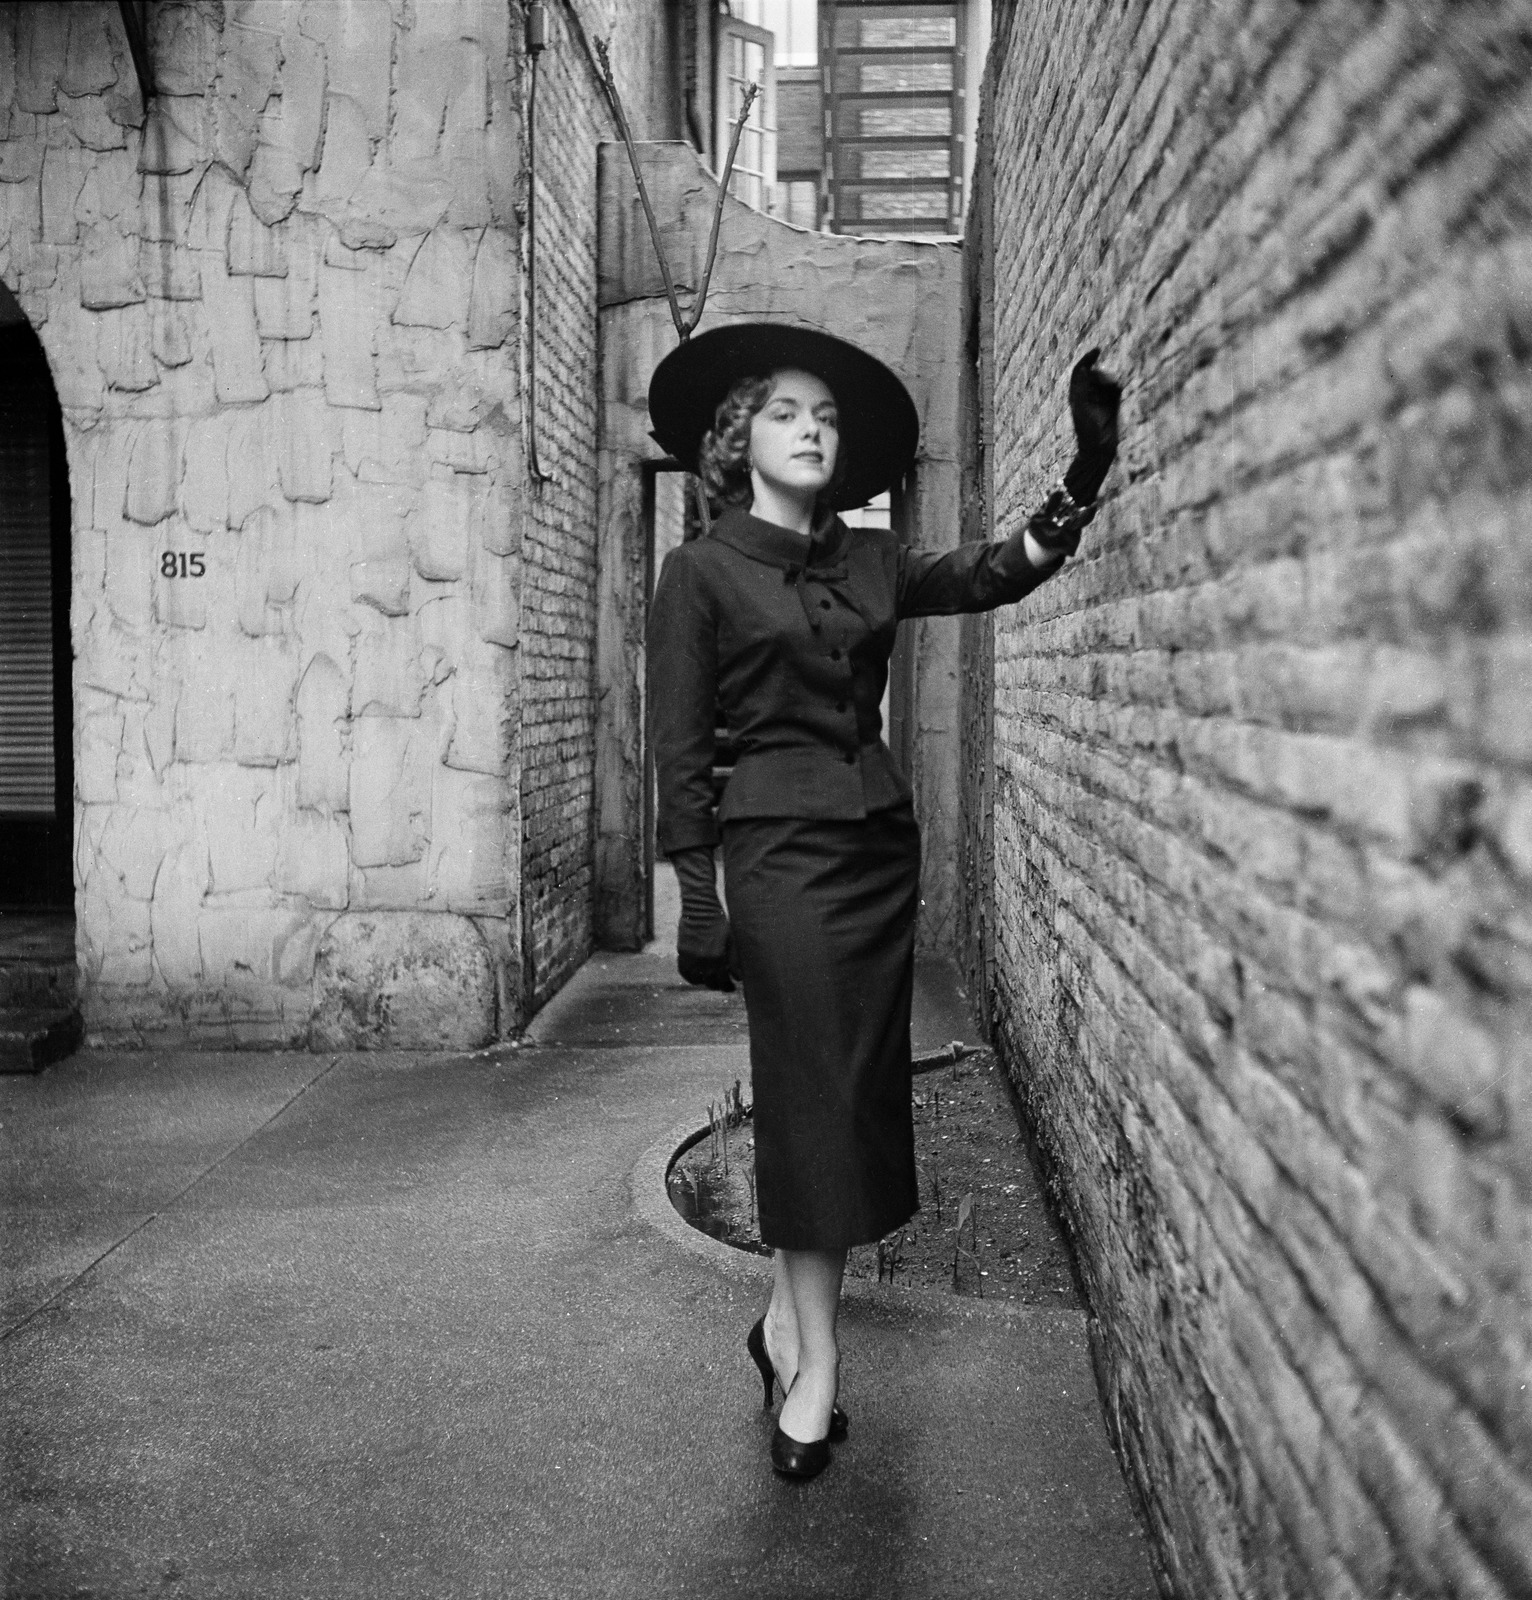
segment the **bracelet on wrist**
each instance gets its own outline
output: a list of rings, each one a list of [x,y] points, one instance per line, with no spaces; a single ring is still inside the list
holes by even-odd
[[[1073,554],[1078,545],[1081,530],[1093,520],[1097,509],[1094,504],[1082,505],[1075,501],[1061,480],[1049,492],[1042,505],[1028,520],[1027,529],[1037,544],[1051,553]]]

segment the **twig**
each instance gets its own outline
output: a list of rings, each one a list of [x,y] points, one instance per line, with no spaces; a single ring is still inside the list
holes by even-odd
[[[659,227],[647,190],[633,137],[611,69],[606,43],[599,39],[593,44],[600,62],[604,87],[628,155],[660,268],[673,320],[680,341],[685,342],[696,329],[702,317],[715,261],[723,211],[741,137],[760,87],[752,81],[746,87],[735,124],[715,206],[703,279],[690,317],[683,317],[674,281],[662,243]]]
[[[702,283],[687,326],[680,336],[687,339],[698,325],[703,313],[711,279],[724,206],[735,162],[738,146],[759,86],[753,81],[746,86],[739,113],[734,125],[729,151],[719,186]]]
[[[957,1223],[954,1236],[954,1249],[952,1273],[953,1293],[959,1292],[959,1263],[961,1255],[968,1254],[973,1261],[977,1272],[979,1268],[979,1258],[977,1252],[977,1224],[973,1196],[971,1192],[962,1198],[959,1206]],[[972,1251],[963,1251],[961,1244],[961,1235],[964,1225],[972,1220]],[[979,1282],[979,1293],[982,1298],[982,1281]]]
[[[716,201],[702,284],[689,318],[683,316],[670,266],[662,243],[658,222],[647,190],[632,133],[612,74],[606,42],[597,38],[593,45],[600,63],[603,86],[627,153],[661,272],[672,318],[680,342],[685,343],[699,324],[704,309],[714,264],[724,205],[742,133],[759,88],[755,82],[748,84],[742,99]],[[699,478],[694,478],[694,492],[701,537],[709,534],[711,515],[704,486]]]
[[[689,319],[684,327],[678,326],[679,337],[684,342],[698,326],[704,310],[714,264],[723,211],[739,144],[751,107],[758,92],[758,85],[752,81],[747,86],[734,127],[729,150],[717,194],[703,279]],[[699,477],[694,479],[694,490],[701,535],[706,536],[710,531],[711,515],[705,487]],[[657,233],[654,240],[658,250],[659,244]]]
[[[945,1065],[953,1065],[969,1056],[978,1054],[983,1047],[967,1045],[962,1041],[952,1041],[949,1045],[917,1055],[912,1057],[912,1070],[917,1074]]]
[[[658,260],[673,320],[680,340],[684,342],[692,331],[683,318],[668,261],[662,245],[659,227],[646,187],[632,134],[612,75],[606,43],[599,38],[593,42],[601,67],[604,88],[630,161]]]
[[[977,1277],[978,1296],[984,1298],[984,1286],[983,1281],[985,1273],[981,1266],[980,1261],[977,1233],[977,1207],[975,1206],[970,1218],[972,1251]]]

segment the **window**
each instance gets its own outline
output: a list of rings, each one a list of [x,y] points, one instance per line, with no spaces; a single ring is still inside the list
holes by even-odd
[[[817,0],[730,0],[729,11],[737,19],[772,32],[775,42],[774,57],[776,66],[811,66],[817,64]]]
[[[949,198],[947,189],[902,189],[898,191],[856,191],[859,221],[870,222],[927,219],[945,223],[948,211]]]
[[[819,185],[817,179],[796,179],[773,184],[770,208],[771,214],[801,228],[817,231],[820,221]]]
[[[846,176],[867,179],[937,179],[944,182],[950,177],[951,155],[947,147],[931,149],[874,148],[848,152]]]
[[[961,230],[963,187],[964,0],[937,4],[900,0],[864,4],[850,0],[821,0],[821,53],[825,74],[831,226],[838,232],[955,234]]]
[[[895,94],[945,92],[952,90],[952,66],[950,61],[917,61],[902,60],[891,62],[860,62],[858,88],[863,94]]]
[[[944,105],[907,105],[893,108],[875,106],[847,107],[844,115],[847,138],[939,138],[945,141],[951,137],[953,124],[951,107]]]
[[[863,48],[878,49],[902,49],[931,47],[950,50],[955,48],[957,43],[956,18],[950,14],[897,17],[879,16],[861,20],[858,41]]]
[[[730,184],[730,192],[756,209],[765,210],[776,178],[776,103],[773,35],[757,25],[731,17],[719,17],[717,43],[718,86],[716,95],[715,172],[721,174],[747,85],[754,82],[761,88],[741,136]]]

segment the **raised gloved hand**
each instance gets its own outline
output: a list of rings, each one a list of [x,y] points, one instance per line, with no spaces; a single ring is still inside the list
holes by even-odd
[[[1116,455],[1118,438],[1118,413],[1122,386],[1109,374],[1096,366],[1100,348],[1092,348],[1075,364],[1070,376],[1069,403],[1077,441],[1077,453],[1062,481],[1071,498],[1081,506],[1093,503]]]
[[[717,895],[713,850],[707,846],[675,852],[669,859],[676,872],[682,900],[682,911],[677,937],[677,965],[681,976],[689,983],[731,993],[738,973],[729,922]]]

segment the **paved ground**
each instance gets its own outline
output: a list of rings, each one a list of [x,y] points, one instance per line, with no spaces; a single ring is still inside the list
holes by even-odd
[[[1104,1436],[1078,1312],[1004,1310],[910,1290],[862,1287],[847,1301],[843,1395],[853,1429],[826,1474],[807,1486],[777,1481],[765,1461],[770,1428],[742,1339],[763,1301],[761,1266],[681,1225],[662,1191],[666,1157],[726,1084],[749,1075],[739,1001],[681,988],[663,954],[595,959],[537,1021],[531,1045],[472,1057],[82,1054],[34,1078],[0,1079],[4,1198],[4,1593],[11,1597],[560,1597],[1056,1597],[1060,1600],[1146,1600],[1155,1594],[1144,1543]],[[927,983],[917,1043],[945,1043],[962,1015],[936,975]]]

